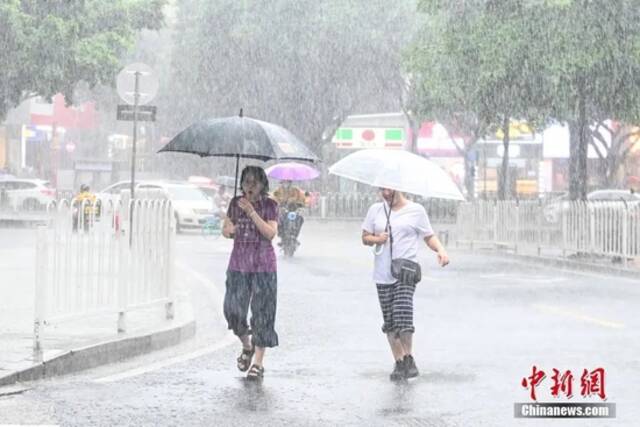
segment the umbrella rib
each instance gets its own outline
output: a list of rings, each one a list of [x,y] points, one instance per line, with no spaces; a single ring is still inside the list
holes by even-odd
[[[258,128],[266,140],[270,142],[269,144],[268,144],[271,151],[271,156],[267,158],[267,160],[272,159],[278,159],[278,158],[272,143],[271,143],[271,139],[269,135],[263,127],[257,120],[250,119],[248,119],[253,121],[255,125],[257,125]],[[246,149],[246,140],[244,137],[244,129],[243,132],[243,151],[247,150]],[[263,156],[266,157],[268,156]]]
[[[236,157],[239,153],[217,153],[213,154],[209,153],[203,153],[185,150],[175,149],[169,150],[162,150],[162,152],[171,152],[189,154],[196,154],[202,157]],[[274,159],[273,157],[269,157],[264,155],[250,154],[240,154],[240,158],[251,158],[266,161]]]

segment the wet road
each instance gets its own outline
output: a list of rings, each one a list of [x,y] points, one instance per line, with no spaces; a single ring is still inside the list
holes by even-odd
[[[436,266],[434,256],[425,249],[421,255],[428,270],[415,295],[416,329],[414,354],[422,376],[405,384],[391,383],[388,378],[393,362],[381,331],[381,316],[371,275],[372,251],[360,245],[358,224],[307,223],[302,233],[303,244],[294,259],[279,259],[279,294],[277,327],[281,346],[267,353],[263,385],[248,384],[234,366],[240,346],[228,334],[221,314],[225,267],[230,247],[228,241],[208,240],[198,235],[181,235],[178,240],[178,279],[187,281],[192,291],[199,326],[197,339],[173,349],[75,375],[25,385],[24,390],[0,397],[0,424],[115,425],[200,425],[204,426],[283,425],[377,425],[442,426],[579,425],[637,425],[640,413],[637,403],[640,396],[640,342],[638,338],[640,290],[636,281],[591,274],[577,274],[539,266],[529,266],[482,253],[464,254],[451,251],[452,264],[443,270]],[[583,368],[605,367],[607,402],[617,404],[617,420],[526,420],[513,418],[513,403],[529,401],[529,392],[520,385],[521,378],[530,375],[533,364],[547,372],[547,377],[537,391],[539,401],[554,401],[549,389],[552,369],[571,370],[577,379],[571,402],[601,402],[598,397],[580,397],[580,375]]]

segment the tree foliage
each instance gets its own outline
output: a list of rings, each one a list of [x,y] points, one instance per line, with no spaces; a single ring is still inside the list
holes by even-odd
[[[4,0],[0,5],[0,61],[2,68],[0,72],[0,118],[4,117],[8,110],[30,96],[38,95],[49,97],[59,92],[64,93],[68,101],[72,100],[74,86],[80,81],[85,81],[92,86],[98,83],[113,84],[120,68],[122,55],[132,46],[137,31],[144,28],[157,29],[163,24],[162,8],[166,0],[80,0],[76,1],[60,0]]]
[[[499,188],[499,198],[505,198],[508,167],[509,124],[512,117],[537,121],[543,112],[542,92],[537,90],[539,76],[537,72],[539,66],[532,31],[536,26],[530,8],[524,4],[502,1],[475,1],[450,3],[433,1],[422,1],[419,9],[427,12],[426,21],[407,58],[407,65],[418,81],[417,109],[424,117],[440,121],[448,127],[451,133],[462,133],[466,135],[465,146],[457,146],[465,161],[467,194],[473,198],[473,165],[470,155],[478,139],[484,136],[490,127],[502,128],[504,136],[504,157],[500,175]]]
[[[268,2],[254,0],[236,1],[184,0],[178,3],[180,9],[175,33],[171,92],[176,95],[173,106],[173,131],[177,130],[200,118],[235,115],[242,107],[246,115],[278,123],[290,129],[317,151],[331,136],[333,129],[349,114],[400,110],[401,87],[403,83],[400,57],[402,48],[409,38],[410,26],[414,15],[415,1],[409,0],[390,3],[382,0],[352,1],[275,0]]]
[[[627,123],[636,123],[640,118],[640,107],[637,102],[640,96],[640,11],[637,7],[637,2],[626,0],[611,2],[600,0],[574,0],[546,8],[547,31],[552,35],[545,40],[548,45],[543,72],[551,83],[551,95],[554,119],[569,122],[571,137],[570,181],[570,192],[573,199],[586,197],[588,176],[587,163],[587,149],[594,136],[592,130],[596,124],[611,119]]]
[[[568,123],[571,131],[570,187],[572,198],[585,198],[587,182],[587,147],[592,138],[591,126],[609,119],[635,124],[639,118],[640,72],[640,11],[631,0],[610,1],[602,0],[534,0],[515,2],[503,0],[466,0],[458,2],[423,0],[418,6],[429,17],[410,56],[409,68],[420,76],[419,103],[425,115],[447,122],[454,116],[473,117],[473,123],[508,128],[508,117],[533,120],[539,123],[554,120]],[[504,132],[507,153],[508,132]]]

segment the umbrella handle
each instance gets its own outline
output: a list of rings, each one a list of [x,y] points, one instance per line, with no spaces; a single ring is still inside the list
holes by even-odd
[[[382,254],[384,246],[385,245],[377,244],[372,248],[374,255],[378,256]]]
[[[235,175],[234,194],[234,199],[237,195],[238,184],[239,168],[239,162],[240,156],[238,155],[236,155],[236,166]]]

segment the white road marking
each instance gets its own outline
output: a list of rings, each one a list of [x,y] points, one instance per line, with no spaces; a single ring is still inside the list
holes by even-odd
[[[622,329],[626,326],[623,323],[601,319],[590,316],[571,310],[560,307],[540,304],[534,304],[533,307],[539,310],[554,314],[563,315],[561,316],[569,317],[589,323],[595,324],[600,326],[617,329]]]
[[[518,281],[524,281],[549,284],[554,283],[558,283],[567,282],[569,279],[565,277],[556,277],[534,276],[529,277],[527,276],[515,276],[514,279]]]
[[[133,369],[117,374],[97,379],[93,382],[100,383],[110,383],[138,376],[171,366],[176,364],[181,363],[206,355],[213,353],[230,345],[238,342],[238,340],[230,331],[222,340],[214,344],[184,355],[177,356],[163,361],[150,364],[140,368]]]
[[[0,397],[13,396],[20,394],[21,394],[30,390],[31,390],[31,387],[23,386],[25,385],[14,385],[0,386]]]
[[[204,275],[181,262],[176,262],[176,266],[180,269],[189,274],[204,285],[205,289],[209,291],[214,299],[217,299],[221,304],[223,296],[214,283],[205,276]]]
[[[238,342],[237,338],[230,332],[222,339],[213,344],[184,355],[177,356],[138,368],[131,369],[121,373],[104,377],[94,380],[97,383],[109,383],[141,375],[161,369],[215,352],[232,344]],[[221,302],[223,297],[221,293],[212,281],[202,274],[182,263],[178,262],[177,267],[197,280],[201,282],[210,293],[213,299]]]
[[[495,279],[499,279],[503,281],[524,282],[547,283],[556,283],[565,282],[570,280],[566,277],[549,276],[537,275],[524,275],[520,274],[498,273],[492,274],[484,274],[478,275],[479,278],[492,280]]]
[[[484,274],[478,275],[479,278],[488,279],[500,278],[504,278],[508,276],[507,275],[506,273],[495,273],[491,274]]]

